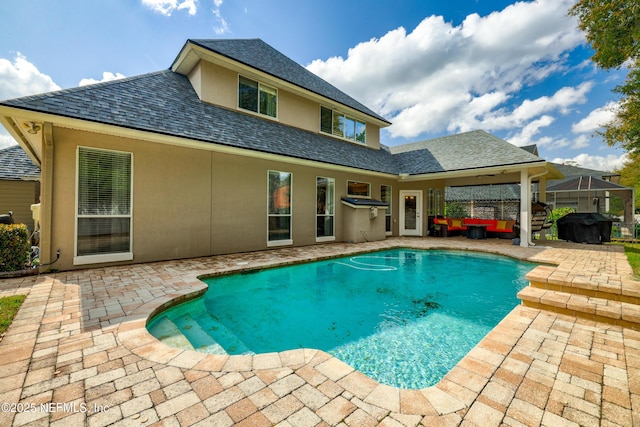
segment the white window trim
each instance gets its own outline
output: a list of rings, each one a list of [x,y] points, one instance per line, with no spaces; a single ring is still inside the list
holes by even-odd
[[[316,176],[316,199],[317,197],[317,182],[318,178],[328,179],[332,180],[334,188],[333,197],[333,201],[334,211],[332,215],[333,219],[333,236],[326,236],[318,237],[316,232],[316,242],[318,243],[336,241],[335,232],[336,214],[335,209],[336,211],[335,198],[335,178],[320,176]],[[319,215],[316,212],[315,218],[317,224],[317,219]],[[328,215],[323,215],[326,216]]]
[[[267,172],[267,220],[266,235],[267,247],[273,247],[293,245],[293,238],[292,240],[293,232],[293,173],[284,171],[269,169]],[[270,196],[269,191],[269,176],[270,172],[287,173],[290,175],[290,215],[273,215],[269,214],[269,200]],[[272,216],[289,216],[290,220],[290,239],[274,240],[269,240],[269,218]]]
[[[347,197],[361,198],[364,199],[371,199],[371,183],[369,182],[353,180],[347,180],[346,185],[346,189]],[[364,196],[362,195],[350,194],[349,191],[349,184],[350,182],[355,183],[367,184],[368,186],[368,195]]]
[[[279,121],[279,92],[277,87],[268,84],[264,84],[258,80],[244,75],[238,74],[236,89],[236,96],[237,100],[236,104],[238,110],[248,114],[254,115],[254,116],[275,121]],[[258,106],[257,111],[248,110],[241,107],[240,108],[239,86],[241,77],[254,81],[258,83]],[[270,116],[259,112],[259,100],[260,86],[265,86],[275,90],[276,92],[276,113],[275,117]]]
[[[390,199],[388,202],[389,204],[388,209],[385,209],[385,217],[392,217],[391,218],[392,220],[393,192],[393,188],[391,185],[381,184],[381,187],[384,186],[388,187],[390,191]],[[386,231],[386,224],[385,227],[385,235],[389,236],[393,234],[393,222],[391,222],[391,229],[390,231]],[[382,196],[381,199],[382,201]],[[385,219],[386,222],[386,218]]]
[[[75,190],[74,229],[74,252],[73,265],[84,265],[123,261],[129,261],[133,260],[133,214],[134,188],[133,184],[134,180],[134,157],[132,152],[123,151],[99,148],[87,146],[76,146]],[[126,217],[130,218],[130,229],[129,233],[130,239],[129,243],[130,251],[116,253],[106,254],[86,255],[78,256],[78,218],[85,217],[99,217],[99,215],[78,215],[78,203],[79,167],[79,151],[82,147],[90,150],[129,154],[131,157],[131,203],[129,215],[109,216],[110,217]]]
[[[336,110],[322,105],[320,106],[319,115],[320,120],[319,123],[319,129],[321,134],[329,136],[345,141],[353,143],[360,145],[367,145],[367,134],[366,132],[367,124],[365,121],[357,119],[353,116],[347,114],[339,110]],[[322,123],[321,119],[322,115],[322,109],[323,107],[332,112],[332,117],[334,113],[339,114],[356,122],[364,123],[365,129],[365,141],[360,141],[355,138],[354,139],[350,139],[344,136],[345,135],[341,136],[333,133],[326,132],[322,130]]]

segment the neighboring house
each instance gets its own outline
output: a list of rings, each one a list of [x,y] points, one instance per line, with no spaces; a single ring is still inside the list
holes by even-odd
[[[0,148],[0,214],[6,214],[11,211],[13,214],[13,219],[15,223],[19,223],[26,224],[31,232],[34,230],[34,223],[31,205],[39,203],[40,189],[40,170],[26,154],[20,146],[15,145],[5,148]]]
[[[443,188],[477,181],[530,183],[535,176],[562,177],[548,162],[481,130],[392,148],[380,144],[380,130],[390,122],[260,40],[255,40],[188,40],[168,70],[114,81],[0,102],[0,121],[42,169],[41,222],[41,259],[46,263],[61,255],[54,268],[68,269],[112,263],[143,262],[259,250],[286,245],[300,246],[329,241],[359,241],[384,239],[386,235],[426,236],[430,219],[443,209]],[[530,199],[530,185],[523,185],[523,200]],[[524,218],[528,218],[528,204],[522,204]]]

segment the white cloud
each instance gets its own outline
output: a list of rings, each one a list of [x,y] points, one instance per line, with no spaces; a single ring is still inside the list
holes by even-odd
[[[8,134],[4,128],[0,128],[0,149],[8,147],[16,144],[16,141]]]
[[[520,134],[522,143],[526,142],[526,134],[532,135],[552,117],[568,113],[577,104],[584,103],[593,83],[585,83],[577,87],[564,87],[551,96],[523,101],[514,107],[507,107],[522,88],[539,83],[550,75],[568,70],[567,52],[584,42],[584,36],[577,28],[575,19],[566,15],[574,0],[539,0],[535,2],[518,2],[488,16],[470,15],[457,27],[445,21],[441,16],[426,17],[410,34],[402,27],[391,31],[380,38],[361,43],[349,50],[346,58],[338,57],[313,61],[308,68],[392,121],[388,131],[392,137],[412,138],[421,134],[462,131],[479,128],[490,131],[507,130]]]
[[[0,58],[0,99],[8,99],[31,95],[39,93],[48,92],[61,89],[58,85],[54,83],[51,77],[39,71],[34,64],[30,63],[24,55],[17,53],[13,61],[4,58]]]
[[[216,5],[218,8],[212,10],[212,13],[215,19],[216,24],[214,26],[214,32],[218,35],[222,35],[227,33],[230,31],[228,22],[226,20],[222,15],[220,11],[219,6],[222,4],[222,0],[216,0]]]
[[[12,61],[4,58],[0,58],[0,100],[11,99],[41,93],[59,90],[60,88],[51,77],[39,71],[35,65],[28,61],[24,55],[17,53]],[[15,140],[8,134],[4,128],[0,127],[0,148],[16,144]]]
[[[171,16],[174,11],[179,10],[187,10],[188,14],[194,16],[197,12],[197,0],[181,0],[183,1],[175,0],[142,0],[142,4],[156,12],[160,13],[166,16]]]
[[[604,156],[591,155],[589,154],[583,153],[571,158],[556,158],[550,161],[556,163],[564,164],[568,163],[577,165],[581,167],[597,170],[606,171],[612,171],[622,168],[625,162],[629,160],[628,154],[626,153],[622,155],[614,155],[612,154]]]
[[[127,77],[120,73],[103,72],[103,77],[101,80],[97,80],[92,78],[85,78],[80,81],[78,85],[79,86],[83,86],[102,82],[106,82],[121,79]]]
[[[601,128],[605,125],[613,120],[616,114],[619,104],[613,101],[606,104],[605,106],[597,108],[589,113],[585,118],[572,125],[572,132],[577,133],[591,133]]]

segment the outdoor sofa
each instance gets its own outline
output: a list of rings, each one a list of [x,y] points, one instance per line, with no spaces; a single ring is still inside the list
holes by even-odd
[[[518,237],[518,229],[515,220],[479,219],[481,218],[435,218],[433,224],[435,236],[446,237],[461,235],[465,235],[467,230],[466,224],[486,224],[487,237],[494,237],[508,239],[512,239]]]

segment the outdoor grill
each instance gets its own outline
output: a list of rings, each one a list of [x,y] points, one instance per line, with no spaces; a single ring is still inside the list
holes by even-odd
[[[598,213],[571,213],[557,220],[558,234],[558,239],[581,243],[599,244],[610,241],[612,224],[612,220]]]

